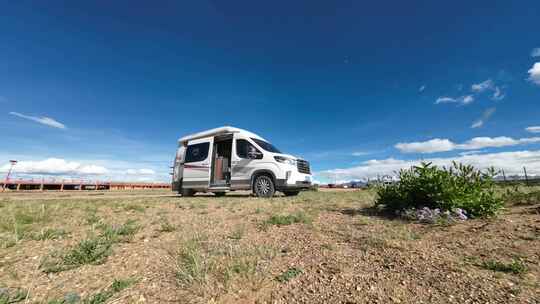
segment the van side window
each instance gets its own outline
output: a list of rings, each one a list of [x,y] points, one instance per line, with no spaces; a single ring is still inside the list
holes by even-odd
[[[246,140],[242,139],[237,139],[236,142],[236,152],[238,156],[238,157],[248,159],[262,159],[263,155],[258,149]]]
[[[187,148],[185,159],[185,163],[196,162],[205,160],[207,158],[209,150],[209,141],[204,143],[189,145]]]

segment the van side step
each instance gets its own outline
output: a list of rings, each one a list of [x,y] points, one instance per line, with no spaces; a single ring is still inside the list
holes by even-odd
[[[208,188],[208,191],[222,191],[227,192],[231,189],[230,188],[229,186],[212,186]]]

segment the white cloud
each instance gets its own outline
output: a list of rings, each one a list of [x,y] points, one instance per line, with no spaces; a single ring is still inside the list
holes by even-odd
[[[126,170],[126,174],[129,175],[155,175],[156,173],[155,171],[151,169],[147,169],[143,168],[144,169],[130,169]]]
[[[493,94],[491,98],[492,98],[492,100],[498,101],[504,99],[505,95],[499,87],[495,87],[494,90]]]
[[[462,156],[477,154],[483,153],[483,151],[481,150],[471,150],[473,151],[468,151],[460,152],[459,155]]]
[[[505,95],[500,87],[496,85],[495,84],[491,79],[489,79],[477,84],[473,84],[471,87],[471,91],[477,94],[482,93],[487,91],[492,92],[491,99],[497,101],[499,101],[505,98]]]
[[[531,57],[540,57],[540,48],[534,48],[531,52]]]
[[[501,136],[499,137],[476,137],[469,140],[464,143],[455,146],[456,149],[469,150],[474,150],[491,147],[499,147],[512,146],[521,144],[525,144],[525,139],[521,139],[517,140],[509,137]],[[539,142],[540,138],[537,138]]]
[[[461,103],[465,105],[466,104],[468,104],[474,101],[474,97],[471,95],[465,95],[467,96],[463,96],[461,100]]]
[[[405,153],[429,153],[450,151],[455,149],[455,144],[447,139],[442,139],[437,138],[422,142],[401,143],[397,143],[394,147]]]
[[[474,122],[473,123],[471,126],[471,128],[479,128],[483,126],[484,122],[483,120],[478,120]]]
[[[350,155],[355,156],[365,156],[371,154],[370,152],[361,151],[358,151],[354,152]]]
[[[66,126],[52,118],[48,117],[39,117],[26,115],[16,112],[9,112],[10,115],[16,116],[25,119],[33,121],[50,127],[62,129],[66,129]]]
[[[477,84],[473,84],[470,89],[474,92],[479,93],[483,92],[487,90],[490,90],[494,88],[494,84],[492,80],[490,79],[487,80]]]
[[[475,150],[492,147],[501,147],[522,145],[540,142],[540,137],[535,137],[516,139],[510,137],[500,136],[498,137],[475,137],[461,144],[457,144],[447,139],[440,139],[438,138],[422,142],[403,143],[399,143],[394,146],[403,153],[428,153],[443,152],[455,150]]]
[[[459,162],[472,165],[480,169],[485,169],[492,166],[498,169],[504,169],[506,175],[522,174],[523,166],[527,167],[527,172],[532,175],[540,175],[540,150],[536,151],[503,152],[486,154],[475,154],[444,158],[434,158],[424,159],[424,161],[431,162],[438,166],[450,166],[453,160]],[[329,170],[316,173],[316,176],[320,176],[330,178],[344,180],[375,178],[386,174],[391,175],[403,168],[409,168],[420,163],[420,160],[403,160],[390,158],[381,160],[371,160],[364,162],[359,166],[350,168]]]
[[[419,89],[418,91],[421,93],[422,92],[426,89],[426,85],[422,85]]]
[[[457,99],[450,97],[446,97],[446,96],[444,97],[439,97],[436,101],[435,103],[437,104],[444,103],[453,103],[457,102]]]
[[[466,95],[456,98],[444,96],[445,97],[440,97],[436,100],[435,104],[448,103],[458,103],[464,105],[466,105],[472,103],[474,100],[474,96],[470,95]]]
[[[536,62],[530,70],[528,70],[529,76],[529,80],[534,83],[540,85],[540,62]]]
[[[471,128],[477,128],[482,127],[487,120],[492,116],[496,109],[497,108],[488,108],[488,109],[484,111],[481,118],[474,122],[471,126]]]
[[[82,164],[78,162],[67,161],[63,159],[54,158],[51,158],[40,161],[19,161],[14,168],[14,172],[18,174],[52,175],[102,175],[107,173],[108,171],[105,167],[92,164]],[[7,163],[0,167],[0,172],[7,172],[11,164]]]
[[[540,126],[530,126],[524,129],[527,130],[525,131],[532,133],[540,133]]]

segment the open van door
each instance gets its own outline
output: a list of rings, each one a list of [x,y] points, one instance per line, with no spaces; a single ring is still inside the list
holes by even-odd
[[[190,141],[187,146],[184,159],[182,189],[206,190],[209,186],[210,181],[211,161],[212,157],[213,137],[205,138]]]
[[[183,171],[184,159],[186,147],[182,144],[178,149],[176,155],[174,163],[173,172],[172,190],[176,192],[179,192],[181,188],[181,183],[183,176]]]

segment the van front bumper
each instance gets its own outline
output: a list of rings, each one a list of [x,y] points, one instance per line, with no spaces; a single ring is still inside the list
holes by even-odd
[[[285,179],[278,179],[276,182],[276,190],[281,191],[285,191],[289,190],[293,191],[298,190],[307,190],[312,188],[312,183],[309,181],[297,181],[293,183],[287,182],[287,180]]]

